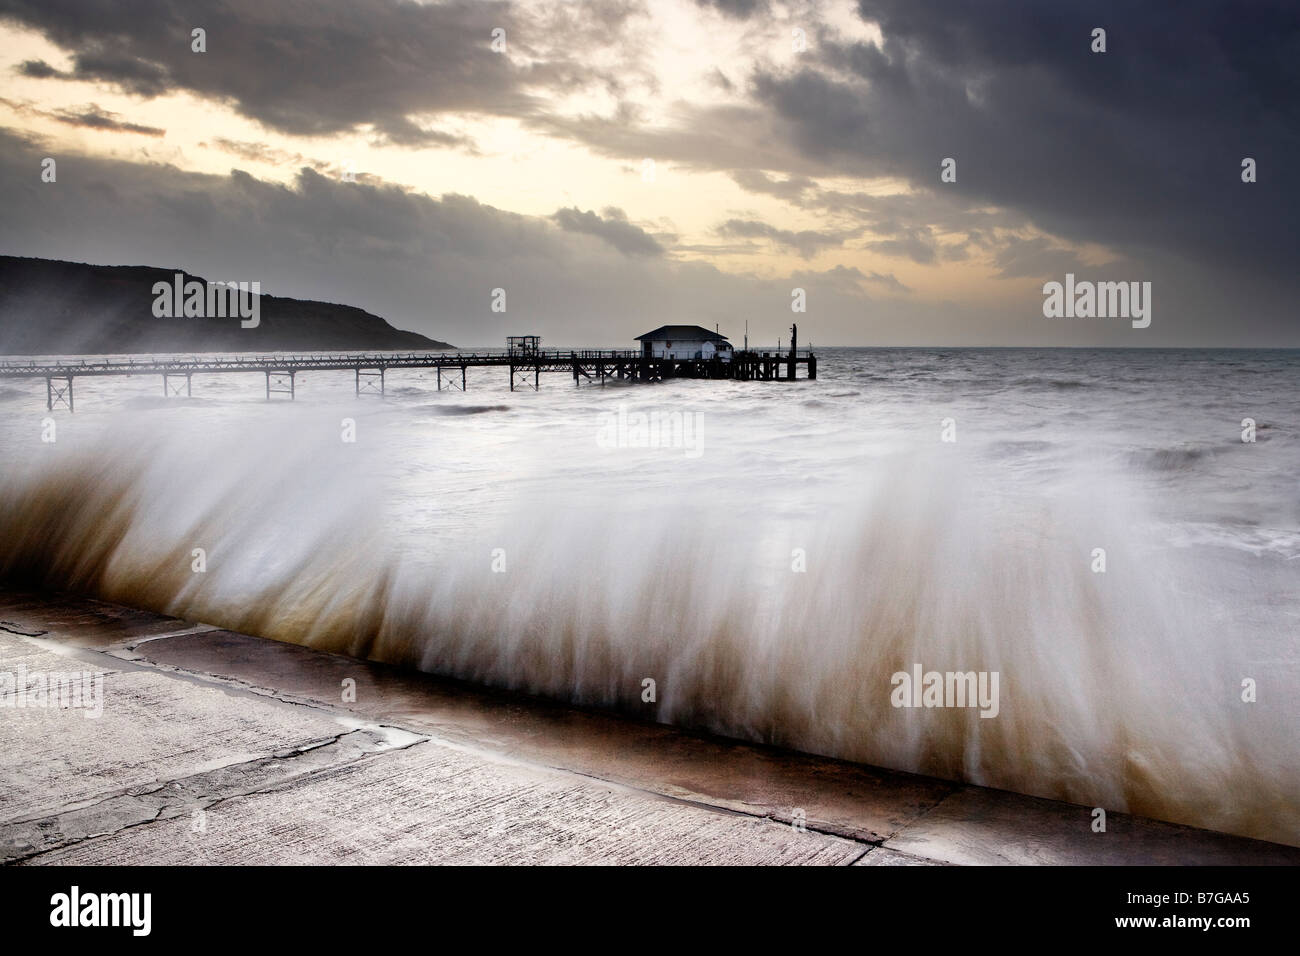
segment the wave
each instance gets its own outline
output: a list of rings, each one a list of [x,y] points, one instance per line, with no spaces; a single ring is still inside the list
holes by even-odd
[[[434,416],[466,416],[499,412],[510,411],[510,405],[477,405],[457,404],[425,405],[421,411],[426,414]]]
[[[1052,390],[1070,390],[1084,388],[1091,388],[1095,383],[1074,379],[1066,379],[1036,376],[1019,377],[1008,383],[1007,388],[1046,388]]]
[[[17,463],[0,478],[0,577],[99,597],[251,633],[795,749],[1300,845],[1296,744],[1286,722],[1239,703],[1236,653],[1187,594],[1212,583],[1215,567],[1179,565],[1125,542],[1142,517],[1139,501],[1104,498],[1083,478],[1048,498],[987,504],[996,495],[952,448],[893,456],[804,515],[758,522],[671,488],[645,493],[630,510],[623,487],[589,486],[578,501],[469,522],[440,552],[394,534],[386,492],[367,476],[375,463],[340,446],[326,452],[283,424],[255,429],[231,429],[184,440],[141,427]],[[999,672],[1001,700],[997,718],[982,718],[974,708],[894,708],[891,675],[920,663],[926,670]],[[1091,555],[1098,542],[1107,542],[1111,571],[1094,574]],[[195,548],[204,549],[207,571],[193,571]],[[642,700],[646,679],[654,681],[656,701]]]
[[[1191,471],[1224,451],[1224,448],[1205,444],[1181,444],[1181,445],[1152,449],[1144,449],[1132,452],[1129,457],[1131,462],[1141,470],[1163,473],[1178,473]]]

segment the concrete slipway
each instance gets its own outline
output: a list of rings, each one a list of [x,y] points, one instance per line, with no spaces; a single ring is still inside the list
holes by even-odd
[[[452,682],[81,598],[0,590],[0,673],[103,672],[104,714],[92,720],[76,709],[0,708],[0,862],[27,864],[458,863],[914,864],[1095,863],[1300,864],[1300,849],[1110,813],[1106,834],[1092,833],[1088,808],[754,746]],[[356,701],[342,702],[344,679],[356,680]],[[790,825],[797,808],[806,816],[806,832]]]

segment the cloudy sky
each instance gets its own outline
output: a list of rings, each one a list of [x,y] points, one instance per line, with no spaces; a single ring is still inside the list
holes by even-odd
[[[346,302],[458,345],[500,345],[506,333],[540,333],[549,344],[621,345],[656,324],[691,321],[766,344],[786,335],[792,317],[814,344],[945,345],[1300,346],[1300,184],[1300,7],[1291,2],[1072,3],[1067,0],[572,0],[418,3],[393,0],[0,0],[0,253],[182,268],[219,280],[260,281],[265,292]],[[1152,282],[1152,326],[1136,330],[1123,320],[1044,318],[1043,283],[1071,272],[1081,279]],[[791,315],[791,289],[806,290],[807,314]],[[491,312],[493,288],[507,290],[507,313]],[[57,182],[41,182],[43,158],[57,160]],[[1256,160],[1257,182],[1242,183],[1242,160]],[[956,182],[940,181],[943,159],[956,160]],[[1106,53],[1092,52],[1096,27],[1106,29]],[[192,50],[193,29],[205,30],[206,52]]]

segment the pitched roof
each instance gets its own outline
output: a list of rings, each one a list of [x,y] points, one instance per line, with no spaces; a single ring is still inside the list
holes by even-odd
[[[727,343],[727,337],[706,329],[697,325],[665,325],[637,337],[636,341],[653,340],[709,341]]]

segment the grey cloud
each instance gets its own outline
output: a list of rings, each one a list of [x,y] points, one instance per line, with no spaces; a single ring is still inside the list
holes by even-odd
[[[43,60],[29,60],[20,64],[15,70],[21,75],[33,78],[49,78],[60,76],[60,72]]]
[[[620,210],[613,208],[605,209],[605,219],[591,211],[583,212],[574,207],[559,209],[551,218],[563,229],[570,232],[583,233],[598,237],[626,255],[661,255],[664,251],[663,246],[645,230],[627,221],[625,214]]]
[[[166,133],[165,129],[122,121],[116,113],[104,110],[93,103],[78,110],[61,110],[51,114],[56,119],[65,124],[92,129],[135,133],[149,136],[160,137]]]
[[[960,194],[942,190],[884,194],[852,193],[822,188],[813,178],[792,175],[780,180],[760,170],[736,170],[731,178],[748,191],[775,196],[800,209],[817,211],[832,221],[858,223],[864,231],[879,237],[868,242],[864,247],[884,255],[905,258],[925,265],[969,259],[971,245],[1000,248],[1008,238],[1006,231],[1023,229],[1029,220],[1012,210],[991,209]],[[965,235],[963,239],[941,238],[946,235]]]
[[[823,288],[830,287],[843,291],[855,290],[867,285],[877,285],[896,293],[907,293],[913,291],[890,273],[882,273],[874,271],[866,273],[857,268],[840,265],[820,272],[795,272],[791,278],[811,286]]]
[[[1034,277],[1039,278],[1073,272],[1081,272],[1085,266],[1074,251],[1055,245],[1045,238],[1023,239],[1011,237],[997,253],[993,259],[998,269],[997,276],[1001,278]]]
[[[841,232],[824,232],[813,230],[796,231],[780,229],[766,222],[733,218],[722,223],[716,228],[719,234],[727,237],[744,238],[762,238],[795,250],[805,258],[811,258],[824,248],[842,246],[846,240],[856,235],[857,231]]]
[[[937,256],[936,246],[928,236],[919,231],[912,231],[911,233],[900,238],[873,241],[866,244],[873,251],[886,256],[905,258],[922,265],[935,263]]]
[[[695,0],[699,6],[718,10],[730,17],[738,19],[746,19],[761,11],[766,11],[768,7],[767,0]]]
[[[740,169],[732,172],[732,178],[739,185],[748,191],[772,195],[796,205],[806,205],[805,196],[811,192],[819,192],[817,185],[812,179],[802,176],[790,176],[782,180],[775,179],[758,169]]]
[[[116,84],[128,92],[147,98],[156,97],[168,92],[170,85],[169,70],[162,64],[139,56],[121,53],[102,47],[96,42],[90,50],[75,52],[73,56],[74,67],[72,71],[59,76],[69,79],[105,82]]]
[[[259,142],[237,141],[222,137],[214,137],[211,143],[199,143],[203,147],[217,149],[245,160],[276,165],[310,165],[316,168],[324,168],[324,163],[308,160],[300,153],[281,150]]]
[[[892,273],[883,274],[872,270],[872,272],[863,276],[863,281],[881,285],[893,291],[903,293],[908,293],[913,290],[903,283]]]
[[[678,125],[668,129],[646,124],[635,110],[625,105],[610,116],[566,116],[539,113],[525,118],[530,126],[546,134],[579,142],[599,155],[620,159],[650,158],[694,169],[779,169],[811,175],[833,172],[831,165],[801,155],[770,112],[750,105],[706,105],[694,103],[675,103],[672,109]]]
[[[48,111],[37,108],[29,102],[19,102],[0,97],[0,103],[23,115],[44,117],[67,125],[90,129],[124,132],[160,137],[166,134],[164,129],[134,123],[122,120],[117,113],[104,110],[95,103],[77,108]]]

